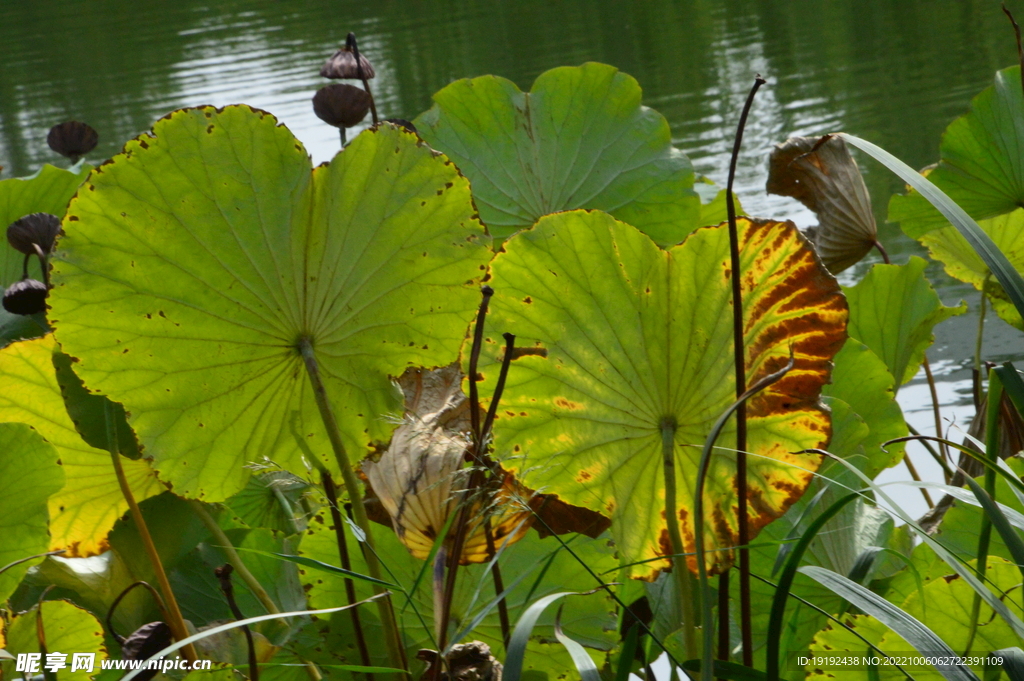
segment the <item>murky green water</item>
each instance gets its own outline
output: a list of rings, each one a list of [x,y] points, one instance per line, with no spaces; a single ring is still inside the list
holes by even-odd
[[[749,213],[811,224],[815,219],[796,202],[764,195],[765,163],[771,145],[791,135],[845,130],[875,141],[918,168],[937,160],[939,135],[1000,68],[1015,63],[1016,53],[1009,25],[994,0],[770,0],[615,1],[593,0],[304,2],[167,0],[82,2],[51,0],[2,0],[0,7],[0,159],[4,177],[31,173],[42,163],[60,161],[44,144],[48,126],[71,117],[91,123],[102,137],[94,158],[105,159],[171,109],[185,106],[245,102],[274,113],[305,143],[315,162],[327,161],[337,149],[337,133],[314,117],[308,100],[324,82],[317,74],[322,60],[353,30],[376,69],[375,91],[382,114],[410,119],[430,106],[430,95],[455,78],[492,73],[508,77],[526,89],[537,74],[551,67],[595,60],[613,64],[636,77],[645,90],[645,102],[667,116],[678,146],[688,153],[699,171],[724,184],[735,121],[755,72],[769,78],[754,107],[738,175],[739,193]],[[969,314],[939,328],[937,345],[930,353],[948,416],[969,420],[969,360],[973,352],[976,316]],[[986,354],[989,359],[1024,358],[1023,338],[997,319],[987,326]],[[920,430],[932,430],[926,386],[917,381],[902,388],[901,401]],[[878,165],[866,164],[867,178],[880,220],[897,181]],[[947,303],[964,297],[975,307],[978,294],[947,278],[936,265],[929,272]],[[882,227],[882,239],[897,262],[920,250],[891,225]],[[843,281],[859,279],[868,264],[864,262]]]

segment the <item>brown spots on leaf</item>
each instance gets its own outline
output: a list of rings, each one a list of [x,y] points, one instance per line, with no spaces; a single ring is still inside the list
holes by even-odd
[[[526,304],[532,304],[532,298],[529,296],[528,296],[522,300]]]
[[[547,357],[548,353],[547,349],[543,347],[514,347],[512,351],[512,360],[527,356],[532,356]]]
[[[591,473],[586,470],[582,470],[576,477],[576,481],[582,483],[588,482],[588,481],[592,480],[593,476]]]
[[[149,146],[145,139],[140,139],[139,142],[139,146],[144,149],[148,149],[150,147]]]
[[[556,397],[554,400],[554,404],[558,407],[566,410],[575,411],[583,409],[583,405],[569,400],[564,397]]]

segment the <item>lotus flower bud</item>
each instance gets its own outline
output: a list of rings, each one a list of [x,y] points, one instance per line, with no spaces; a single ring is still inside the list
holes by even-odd
[[[348,84],[330,84],[318,90],[312,100],[314,112],[322,120],[332,126],[348,128],[355,126],[364,119],[369,110],[371,97],[365,90]]]
[[[51,149],[75,162],[80,158],[95,148],[98,142],[98,133],[89,125],[76,121],[69,121],[53,126],[50,130],[47,137],[47,142]]]
[[[26,278],[16,282],[6,289],[2,303],[4,309],[13,314],[24,315],[31,315],[44,311],[47,292],[47,286],[38,280]]]
[[[61,220],[54,215],[40,212],[27,215],[10,224],[7,229],[7,238],[10,245],[15,249],[26,255],[37,255],[36,245],[43,255],[47,255],[52,251],[55,240],[61,229]]]

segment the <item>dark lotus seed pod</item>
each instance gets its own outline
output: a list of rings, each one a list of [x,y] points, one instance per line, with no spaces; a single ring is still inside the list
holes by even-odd
[[[364,90],[348,84],[330,84],[318,90],[312,100],[315,114],[322,120],[332,126],[349,128],[354,126],[363,120],[369,110],[371,98],[369,94]]]
[[[27,215],[10,224],[7,229],[7,238],[10,245],[17,250],[26,255],[37,255],[34,245],[38,245],[44,256],[52,251],[56,237],[61,231],[61,222],[59,218],[51,214],[39,212]]]
[[[333,79],[361,79],[351,40],[346,46],[339,49],[329,58],[325,61],[319,74],[323,77]],[[360,54],[359,61],[363,72],[362,77],[368,80],[375,77],[374,69],[366,57]]]
[[[45,301],[47,294],[47,288],[44,283],[34,279],[22,279],[6,289],[2,302],[4,309],[13,314],[24,315],[36,314],[45,310]]]
[[[405,119],[397,118],[388,118],[383,121],[405,129],[407,132],[418,133],[417,129],[412,122]]]
[[[76,121],[68,121],[52,127],[48,133],[47,142],[51,149],[75,162],[80,158],[95,148],[98,142],[98,133],[90,126],[84,123]]]
[[[173,640],[170,628],[167,624],[161,621],[157,621],[143,625],[124,640],[122,644],[123,659],[130,660],[144,660],[172,644]],[[138,674],[136,678],[142,681],[147,681],[159,673],[159,669],[148,669]]]

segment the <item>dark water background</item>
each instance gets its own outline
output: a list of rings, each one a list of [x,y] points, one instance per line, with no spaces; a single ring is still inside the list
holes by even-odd
[[[298,1],[100,0],[0,0],[0,160],[4,178],[32,173],[44,162],[62,162],[45,144],[47,128],[72,117],[97,128],[102,140],[90,160],[106,159],[168,111],[188,105],[246,103],[272,112],[301,139],[318,164],[337,151],[337,133],[313,116],[309,98],[325,81],[317,75],[321,62],[353,30],[376,69],[375,92],[383,115],[411,119],[431,105],[430,95],[454,79],[491,73],[510,78],[525,90],[544,69],[594,60],[609,63],[638,78],[646,103],[669,118],[676,144],[689,155],[698,171],[724,185],[735,122],[755,73],[769,79],[756,100],[738,170],[738,192],[749,214],[813,224],[815,218],[794,201],[764,194],[766,159],[772,144],[791,136],[845,130],[876,142],[917,168],[937,160],[940,133],[992,79],[994,70],[1017,63],[1012,31],[996,0],[714,0],[621,2],[593,0],[302,2]],[[931,355],[946,416],[964,424],[972,415],[969,386],[978,294],[932,265],[928,273],[946,303],[967,299],[972,311],[939,327]],[[995,319],[986,328],[985,356],[993,360],[1024,358],[1022,335]],[[920,376],[901,390],[900,399],[911,421],[922,431],[934,431],[927,388]],[[881,224],[889,197],[901,184],[877,164],[862,162]],[[881,238],[897,263],[924,252],[893,225],[881,225]],[[872,260],[843,275],[846,285],[860,279]],[[1024,0],[1010,3],[1024,20]],[[919,467],[930,468],[920,452]]]

